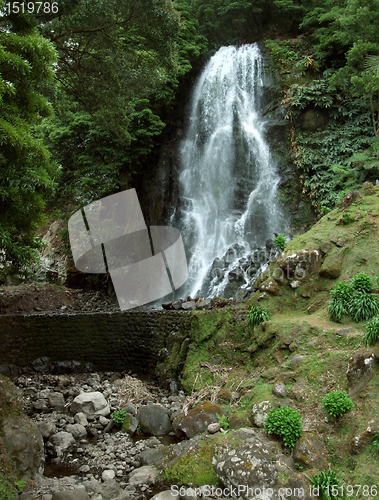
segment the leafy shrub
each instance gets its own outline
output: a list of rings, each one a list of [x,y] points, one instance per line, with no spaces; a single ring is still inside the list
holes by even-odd
[[[127,414],[126,410],[124,409],[120,409],[122,410],[118,410],[113,413],[112,418],[116,426],[121,427],[126,418]]]
[[[357,291],[369,293],[372,292],[374,285],[373,281],[371,277],[364,273],[359,273],[353,277],[350,281],[350,286]]]
[[[296,439],[302,435],[302,425],[300,413],[296,410],[288,407],[282,406],[284,407],[274,408],[270,411],[264,424],[264,430],[269,434],[275,434],[281,437],[285,445],[292,449],[295,445]]]
[[[275,237],[274,239],[274,243],[276,247],[282,250],[283,250],[284,247],[286,243],[286,237],[284,233],[281,233],[281,234]]]
[[[263,322],[268,321],[268,320],[270,316],[269,312],[266,308],[259,306],[253,306],[250,310],[248,315],[248,319],[249,325],[254,326],[261,324]]]
[[[334,499],[339,497],[340,490],[338,488],[340,485],[340,481],[333,470],[324,470],[319,473],[312,478],[304,474],[312,483],[313,487],[319,488],[320,497],[324,500]]]
[[[323,407],[327,410],[328,413],[334,417],[339,417],[351,410],[355,406],[345,391],[340,390],[338,391],[331,391],[323,398],[322,403]]]
[[[331,297],[334,299],[339,299],[348,305],[353,295],[353,291],[352,287],[348,284],[342,281],[341,282],[337,282],[333,288],[330,292]]]
[[[379,305],[376,296],[363,292],[357,291],[354,295],[350,301],[349,306],[349,310],[352,317],[357,322],[370,319],[377,313],[379,309]]]
[[[373,437],[372,443],[371,443],[374,454],[379,454],[379,431],[376,431]]]
[[[228,418],[227,416],[222,414],[223,415],[216,414],[218,420],[220,424],[222,429],[226,430],[229,429],[229,425]]]
[[[379,337],[379,317],[377,316],[376,316],[366,323],[365,328],[366,332],[364,336],[363,337],[363,341],[365,342],[366,346],[373,345],[376,343]]]

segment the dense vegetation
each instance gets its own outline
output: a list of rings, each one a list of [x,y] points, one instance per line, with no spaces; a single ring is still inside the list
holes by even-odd
[[[320,213],[327,212],[343,193],[379,176],[379,0],[258,0],[254,1],[198,0],[126,0],[119,2],[112,0],[59,0],[59,12],[12,13],[8,3],[1,1],[0,54],[0,247],[5,253],[4,258],[20,264],[30,259],[39,242],[33,234],[45,215],[45,202],[65,200],[72,210],[102,196],[133,186],[136,180],[150,164],[149,157],[159,144],[159,138],[178,104],[179,96],[188,91],[188,83],[209,53],[226,44],[265,41],[281,75],[283,86],[283,101],[291,127],[289,149],[305,193]],[[308,128],[304,124],[305,111],[315,111],[317,126]]]

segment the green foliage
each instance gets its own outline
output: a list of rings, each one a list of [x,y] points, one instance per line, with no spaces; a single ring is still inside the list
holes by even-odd
[[[286,243],[286,237],[284,233],[281,233],[281,234],[275,237],[274,242],[275,246],[280,249],[283,250],[284,247]]]
[[[18,491],[21,492],[22,492],[22,491],[25,487],[27,485],[27,481],[23,480],[19,480],[15,482],[15,485]]]
[[[342,282],[338,282],[330,292],[332,299],[328,306],[328,312],[334,321],[340,322],[343,316],[349,314],[357,322],[370,319],[376,314],[379,309],[378,301],[376,296],[370,293],[373,288],[373,280],[367,275],[363,273],[359,273],[351,279],[349,284]]]
[[[332,500],[340,497],[341,490],[337,489],[340,485],[340,481],[334,471],[330,469],[331,470],[323,470],[318,474],[312,477],[312,478],[305,474],[305,475],[312,483],[313,487],[317,488],[318,486],[322,500]]]
[[[371,444],[374,454],[379,454],[379,431],[376,431],[373,437],[372,443]]]
[[[352,317],[357,322],[370,319],[378,312],[379,308],[378,300],[376,296],[365,292],[356,292],[352,298],[349,305],[349,310]]]
[[[341,322],[344,315],[350,314],[349,313],[349,309],[347,305],[342,300],[337,298],[330,302],[329,301],[328,308],[328,312],[332,320],[336,322]]]
[[[339,417],[351,410],[355,406],[345,391],[339,390],[337,391],[331,391],[322,399],[322,404],[328,413],[334,417]]]
[[[349,315],[349,308],[350,302],[353,296],[353,290],[350,285],[344,282],[337,282],[333,288],[330,292],[330,294],[333,300],[329,303],[328,307],[328,311],[333,321],[340,322],[344,315]]]
[[[283,439],[284,444],[290,448],[294,447],[297,439],[302,433],[302,424],[300,414],[297,410],[283,406],[284,407],[274,408],[270,411],[264,424],[264,430],[270,434],[275,434],[279,436]]]
[[[379,317],[377,316],[376,316],[366,323],[365,328],[365,333],[363,337],[363,340],[367,347],[370,345],[374,345],[377,341],[379,337]]]
[[[127,414],[126,410],[124,409],[120,409],[122,410],[118,410],[113,413],[112,418],[117,427],[121,427],[126,418]]]
[[[229,425],[228,418],[227,416],[222,414],[223,415],[216,414],[218,420],[220,424],[222,429],[225,430],[229,429]]]
[[[353,291],[352,287],[351,282],[348,284],[342,281],[343,282],[337,282],[334,286],[332,290],[331,289],[330,294],[333,299],[337,299],[342,300],[344,304],[348,305],[353,295]]]
[[[37,29],[28,23],[28,16],[20,14],[1,17],[4,28],[0,28],[0,193],[0,248],[5,251],[6,260],[11,260],[15,266],[21,266],[32,259],[39,242],[35,237],[35,229],[43,219],[45,200],[54,192],[55,184],[54,180],[58,173],[58,165],[51,160],[48,150],[34,134],[33,126],[53,111],[45,96],[54,76],[53,64],[56,59],[53,45],[37,33]]]
[[[354,289],[360,292],[364,292],[368,293],[372,292],[374,285],[373,279],[366,274],[364,273],[359,273],[353,277],[350,281],[350,286]]]
[[[260,306],[252,306],[248,314],[248,319],[249,325],[253,327],[260,324],[261,323],[269,320],[270,315],[269,311],[265,308]]]

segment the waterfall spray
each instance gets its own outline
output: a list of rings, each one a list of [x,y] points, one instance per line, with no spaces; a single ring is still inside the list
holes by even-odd
[[[265,121],[262,115],[262,102],[265,76],[260,52],[257,44],[240,46],[223,47],[212,57],[204,69],[195,87],[191,101],[188,127],[180,149],[180,205],[176,215],[189,259],[189,276],[187,292],[191,295],[213,296],[223,293],[228,282],[237,272],[242,273],[246,283],[250,277],[246,275],[252,254],[277,232],[282,232],[285,221],[277,199],[277,190],[280,179],[265,137]]]

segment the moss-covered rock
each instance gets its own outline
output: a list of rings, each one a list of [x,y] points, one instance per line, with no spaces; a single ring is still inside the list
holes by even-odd
[[[218,422],[219,420],[218,416],[225,415],[225,411],[220,405],[211,403],[207,401],[204,401],[187,412],[187,416],[183,411],[173,422],[173,427],[175,431],[179,431],[185,434],[189,438],[191,438],[206,431],[209,424]]]

